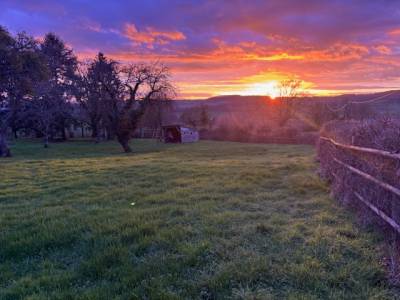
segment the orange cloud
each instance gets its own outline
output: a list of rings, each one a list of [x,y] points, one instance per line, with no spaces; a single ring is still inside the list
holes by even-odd
[[[250,60],[270,61],[290,60],[301,60],[305,59],[305,56],[303,55],[287,54],[289,53],[283,52],[281,53],[280,53],[269,55],[264,56],[249,54],[245,57]]]
[[[389,35],[400,35],[400,28],[395,28],[397,29],[394,29],[388,32]]]
[[[337,43],[332,46],[326,49],[322,50],[310,51],[305,53],[305,59],[311,61],[338,61],[355,60],[361,58],[369,53],[368,47],[362,45],[354,44],[349,44]]]
[[[151,27],[146,27],[145,31],[139,31],[133,23],[126,23],[124,29],[124,35],[136,44],[147,44],[148,46],[152,46],[155,44],[160,44],[162,45],[167,44],[172,41],[177,41],[186,39],[185,35],[181,32],[177,31],[163,31],[157,30]]]
[[[378,45],[380,46],[376,46],[374,49],[381,54],[383,54],[387,55],[392,54],[392,50],[388,47],[384,45]]]

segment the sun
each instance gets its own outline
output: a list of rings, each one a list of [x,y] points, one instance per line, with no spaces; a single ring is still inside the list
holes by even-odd
[[[268,81],[266,82],[252,83],[244,90],[239,94],[247,96],[255,95],[259,95],[268,96],[272,98],[273,99],[277,97],[279,97],[279,93],[278,82],[276,81]]]

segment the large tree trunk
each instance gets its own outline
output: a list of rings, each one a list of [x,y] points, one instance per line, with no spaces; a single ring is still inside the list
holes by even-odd
[[[124,108],[119,117],[117,126],[116,127],[115,135],[117,136],[117,139],[120,144],[125,152],[128,153],[133,152],[129,145],[129,142],[134,132],[137,127],[138,122],[143,115],[146,107],[145,105],[141,104],[140,108],[132,112],[130,107],[128,106]]]
[[[99,129],[99,125],[96,123],[92,123],[91,128],[92,126],[92,138],[95,139],[95,144],[100,143],[101,139],[101,132],[102,134],[100,127]]]
[[[133,151],[132,150],[129,145],[130,135],[130,133],[128,132],[123,132],[125,133],[121,133],[117,134],[117,137],[118,141],[121,145],[125,153],[129,153]]]
[[[11,152],[8,146],[7,140],[6,139],[6,135],[5,133],[0,131],[0,157],[11,157]]]

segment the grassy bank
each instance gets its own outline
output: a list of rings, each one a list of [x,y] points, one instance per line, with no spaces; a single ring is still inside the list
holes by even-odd
[[[390,290],[385,286],[384,271],[379,264],[378,238],[372,233],[359,229],[349,214],[335,204],[329,197],[329,189],[316,177],[313,148],[306,146],[261,145],[220,142],[205,142],[189,145],[165,145],[150,141],[134,141],[135,152],[129,155],[122,154],[118,145],[112,142],[95,145],[87,141],[63,143],[47,149],[35,142],[20,142],[13,146],[14,158],[0,160],[0,299],[160,299],[372,299],[391,299]]]

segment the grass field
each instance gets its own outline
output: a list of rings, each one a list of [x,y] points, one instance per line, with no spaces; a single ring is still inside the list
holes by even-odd
[[[230,143],[226,142],[204,142],[188,145],[165,145],[150,141],[133,142],[134,153],[125,155],[115,143],[92,144],[84,141],[76,141],[44,148],[37,142],[19,142],[13,146],[14,158],[0,160],[0,299],[368,299],[393,299],[391,292],[386,283],[384,270],[380,264],[379,237],[374,233],[359,229],[351,215],[329,198],[328,188],[316,177],[313,147]]]

